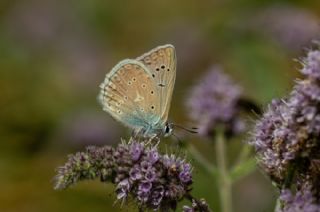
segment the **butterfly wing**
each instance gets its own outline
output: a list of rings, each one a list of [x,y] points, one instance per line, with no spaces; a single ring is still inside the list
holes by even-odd
[[[151,74],[147,71],[147,67],[139,61],[127,59],[120,62],[107,74],[104,82],[100,85],[101,91],[99,97],[99,99],[103,106],[104,110],[111,114],[111,116],[125,125],[135,130],[143,129],[145,131],[161,118],[155,112],[160,106],[159,98],[156,94],[156,86]]]
[[[163,123],[167,121],[171,102],[172,95],[174,87],[176,75],[176,57],[175,50],[174,46],[168,44],[166,45],[160,46],[148,52],[137,58],[137,60],[142,62],[146,66],[150,72],[152,77],[155,81],[157,92],[160,96],[160,105],[158,113],[160,114],[160,118]]]

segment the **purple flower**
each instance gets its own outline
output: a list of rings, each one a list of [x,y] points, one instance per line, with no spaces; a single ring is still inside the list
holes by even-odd
[[[189,164],[187,163],[182,165],[182,170],[185,171],[190,172],[192,168],[193,167]]]
[[[281,100],[274,100],[269,106],[267,110],[257,123],[252,137],[251,144],[255,146],[258,158],[260,164],[273,181],[277,183],[279,187],[288,186],[286,182],[288,178],[292,178],[292,173],[296,173],[296,177],[293,177],[295,184],[303,180],[308,178],[308,182],[312,179],[320,177],[319,169],[312,168],[312,161],[319,159],[318,154],[320,150],[319,135],[320,137],[320,111],[319,107],[320,103],[320,51],[316,50],[308,53],[308,55],[303,61],[303,67],[300,71],[304,75],[304,79],[297,82],[292,91],[287,97]]]
[[[185,183],[191,182],[192,178],[191,174],[189,173],[191,172],[187,172],[183,171],[181,173],[180,171],[179,178],[180,180]]]
[[[148,170],[147,171],[144,176],[145,176],[145,180],[149,182],[151,182],[155,181],[156,177],[157,177],[156,172],[157,171],[153,168],[151,168]]]
[[[219,67],[213,66],[210,70],[200,81],[200,83],[193,88],[186,104],[190,115],[190,118],[197,123],[199,134],[205,136],[211,134],[213,129],[219,125],[224,125],[228,130],[234,134],[242,133],[246,127],[245,121],[239,117],[239,110],[238,103],[242,93],[242,89],[231,80],[227,75],[223,73]]]
[[[184,193],[184,189],[183,186],[175,183],[169,183],[166,188],[167,188],[164,194],[166,196],[164,197],[170,198],[175,197],[182,198],[185,192]]]
[[[319,73],[320,67],[320,51],[318,50],[314,50],[316,51],[310,51],[307,56],[304,60],[303,63],[305,64],[303,68],[301,70],[302,73],[310,77],[311,78],[318,80],[320,80],[320,71]]]
[[[299,211],[308,212],[319,212],[320,210],[320,205],[316,198],[313,194],[310,186],[304,186],[294,194],[293,192],[288,189],[286,189],[282,190],[280,196],[280,200],[282,204],[282,208],[279,208],[278,212],[295,212]]]
[[[140,165],[140,167],[142,171],[143,172],[147,172],[152,166],[152,164],[148,161],[143,160]]]
[[[152,164],[153,164],[158,161],[159,157],[159,154],[157,150],[156,149],[152,149],[154,150],[149,151],[146,157],[146,160],[150,162]]]
[[[139,191],[144,192],[142,193],[147,193],[151,190],[152,186],[152,183],[148,182],[141,182],[139,185]]]
[[[130,170],[129,175],[130,175],[130,179],[134,181],[136,180],[140,180],[142,178],[142,174],[140,169],[138,165],[136,166],[135,166]]]
[[[177,168],[182,166],[182,161],[174,155],[165,155],[162,159],[162,161],[165,167],[174,171],[177,171]]]
[[[181,170],[179,174],[179,178],[182,182],[186,183],[190,183],[192,181],[191,168],[190,164],[184,164],[181,168]]]
[[[143,145],[141,143],[135,142],[137,143],[133,143],[130,148],[130,152],[132,159],[133,160],[135,161],[139,159],[143,150]]]
[[[117,199],[124,199],[128,196],[128,192],[129,192],[131,186],[128,179],[124,179],[126,180],[122,180],[119,184],[118,182],[117,189]]]
[[[116,148],[108,147],[88,147],[86,152],[81,152],[71,156],[66,164],[58,169],[58,174],[56,178],[56,189],[64,189],[81,180],[92,179],[99,177],[101,181],[114,183],[117,186],[115,191],[118,199],[124,202],[130,197],[134,198],[141,209],[146,209],[167,211],[175,208],[178,202],[182,200],[185,195],[189,195],[192,183],[192,169],[191,165],[181,158],[174,155],[160,154],[156,147],[150,147],[131,141],[127,144],[119,144]]]

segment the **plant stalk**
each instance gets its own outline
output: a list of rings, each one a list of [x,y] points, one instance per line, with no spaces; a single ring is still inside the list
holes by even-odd
[[[227,166],[226,150],[225,147],[226,141],[224,135],[224,131],[222,130],[217,130],[215,142],[216,144],[216,149],[215,147],[217,159],[217,168],[219,172],[219,181],[218,188],[219,188],[221,211],[224,212],[232,212],[232,192],[231,194],[232,185]]]
[[[217,171],[216,167],[212,164],[205,158],[202,155],[192,144],[189,144],[188,147],[189,153],[193,156],[195,160],[203,166],[207,172],[211,174],[215,177],[217,176]]]

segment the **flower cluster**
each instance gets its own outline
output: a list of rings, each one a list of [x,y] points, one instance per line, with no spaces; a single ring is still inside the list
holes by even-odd
[[[320,204],[316,202],[318,201],[314,195],[310,186],[305,185],[302,187],[294,194],[291,190],[287,189],[282,190],[280,195],[280,199],[283,206],[284,207],[279,207],[277,212],[294,212],[298,211],[311,212],[316,212],[320,211]]]
[[[187,101],[187,107],[192,120],[196,122],[198,126],[200,135],[206,136],[213,133],[213,129],[219,125],[223,125],[227,131],[233,134],[237,134],[243,132],[246,128],[246,124],[243,118],[239,117],[240,110],[238,102],[239,103],[242,92],[241,88],[237,85],[225,74],[219,68],[215,66],[210,69],[209,73],[202,78],[199,84],[195,86],[191,92],[191,96]]]
[[[260,164],[266,172],[282,191],[281,197],[285,204],[284,211],[319,211],[319,197],[320,191],[319,187],[320,171],[320,157],[319,153],[320,149],[320,57],[320,50],[313,50],[308,53],[307,57],[302,60],[303,65],[301,72],[305,78],[297,82],[289,96],[285,99],[279,100],[275,100],[269,105],[268,109],[261,119],[257,122],[251,142],[255,147],[258,155],[258,159]],[[318,198],[312,198],[318,202],[305,201],[311,194]],[[288,189],[292,189],[295,184],[297,191],[294,197]],[[315,208],[317,204],[317,210],[304,210],[300,208]],[[306,184],[310,186],[297,186]],[[298,207],[300,210],[293,210]]]
[[[275,100],[270,104],[268,109],[256,126],[252,143],[256,148],[259,158],[260,163],[274,181],[281,184],[286,179],[289,169],[294,168],[296,171],[298,164],[301,164],[301,169],[311,165],[311,160],[315,159],[316,154],[320,149],[320,144],[318,141],[320,133],[320,55],[320,51],[311,51],[303,61],[304,66],[301,71],[305,75],[305,79],[297,82],[293,90],[287,99],[279,100]]]
[[[166,211],[176,208],[178,202],[184,198],[191,191],[192,179],[192,166],[183,159],[174,155],[160,154],[155,147],[148,147],[141,143],[136,142],[131,139],[129,143],[122,143],[115,148],[107,146],[103,147],[88,147],[85,152],[80,152],[70,156],[67,163],[58,169],[55,188],[58,189],[64,189],[81,180],[99,178],[103,182],[111,182],[115,184],[117,197],[118,201],[125,201],[132,199],[138,203],[140,209],[148,209]]]

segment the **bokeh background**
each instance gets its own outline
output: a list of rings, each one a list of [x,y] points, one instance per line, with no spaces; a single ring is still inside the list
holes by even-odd
[[[85,182],[65,191],[53,191],[53,180],[56,167],[64,163],[68,154],[81,150],[87,145],[114,145],[129,135],[128,130],[111,119],[101,108],[95,99],[99,91],[98,86],[103,80],[106,73],[120,60],[126,58],[134,58],[158,45],[170,43],[176,47],[178,62],[177,78],[170,115],[170,119],[177,123],[188,124],[188,112],[184,105],[190,89],[197,79],[213,65],[219,64],[244,89],[245,95],[263,107],[274,97],[280,97],[289,91],[295,78],[299,77],[296,69],[300,67],[293,59],[302,57],[307,49],[313,46],[311,40],[319,38],[320,26],[320,1],[316,0],[210,0],[178,0],[174,1],[164,0],[108,1],[90,0],[66,1],[44,0],[24,0],[0,1],[0,199],[0,211],[132,211],[126,208],[121,209],[119,204],[113,206],[115,198],[112,185],[95,182]],[[234,211],[272,211],[277,195],[269,180],[258,170],[234,184]],[[194,160],[194,190],[195,196],[206,198],[213,210],[218,211],[218,200],[215,182]],[[208,143],[199,138],[192,138],[194,145],[210,160],[214,160],[213,150],[207,147]],[[236,154],[238,148],[231,148],[228,155]],[[233,142],[242,142],[247,136]],[[164,145],[170,148],[170,141]]]

